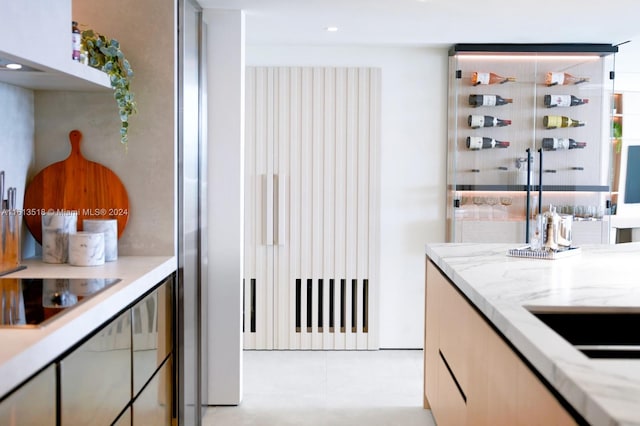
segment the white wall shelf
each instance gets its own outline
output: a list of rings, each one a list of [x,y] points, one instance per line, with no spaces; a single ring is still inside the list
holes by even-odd
[[[9,84],[34,90],[53,90],[76,91],[100,91],[111,90],[111,87],[108,75],[100,70],[84,65],[69,59],[67,66],[63,68],[50,68],[44,65],[38,64],[23,58],[17,58],[7,54],[0,49],[0,57],[6,58],[10,58],[22,64],[40,71],[16,71],[0,69],[0,81]]]
[[[57,1],[54,8],[48,0],[33,0],[28,2],[7,2],[3,4],[0,16],[0,58],[14,61],[38,71],[15,71],[0,69],[0,81],[10,84],[35,90],[72,90],[93,91],[111,89],[109,78],[105,73],[72,60],[71,55],[71,27],[72,13],[70,0]]]

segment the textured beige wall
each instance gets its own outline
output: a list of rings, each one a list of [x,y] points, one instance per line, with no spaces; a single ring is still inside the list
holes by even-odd
[[[79,21],[81,29],[90,28],[118,40],[135,73],[132,86],[138,105],[138,114],[131,118],[128,150],[119,141],[119,122],[117,106],[111,92],[35,92],[35,128],[36,162],[31,176],[51,163],[65,159],[69,153],[68,133],[77,128],[83,133],[82,151],[85,157],[109,167],[117,174],[128,191],[130,207],[130,218],[126,229],[119,242],[119,253],[123,255],[175,255],[176,218],[175,89],[175,3],[170,0],[141,0],[133,3],[126,0],[99,2],[92,0],[74,0],[73,5],[73,19]]]

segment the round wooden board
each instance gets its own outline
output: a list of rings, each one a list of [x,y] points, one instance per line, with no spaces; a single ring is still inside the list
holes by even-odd
[[[41,213],[52,209],[56,211],[76,211],[78,215],[78,231],[82,230],[82,219],[118,219],[118,239],[122,234],[129,219],[129,203],[126,189],[116,174],[108,168],[98,163],[90,161],[83,157],[80,150],[82,135],[79,130],[72,130],[69,135],[71,146],[71,153],[67,159],[47,166],[34,177],[26,188],[24,203],[23,217],[30,232],[38,242],[42,243]]]

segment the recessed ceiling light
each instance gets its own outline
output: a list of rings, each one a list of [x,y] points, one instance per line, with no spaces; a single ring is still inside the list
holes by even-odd
[[[336,32],[338,31],[338,27],[334,26],[330,26],[326,28],[326,31],[331,32]]]
[[[7,58],[0,56],[0,71],[18,71],[25,72],[23,71],[36,72],[41,71],[32,67],[15,62],[15,60]]]

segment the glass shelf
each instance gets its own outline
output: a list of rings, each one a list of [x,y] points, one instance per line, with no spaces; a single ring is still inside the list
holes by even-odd
[[[473,184],[467,185],[463,184],[459,184],[455,186],[455,191],[490,191],[513,192],[522,192],[527,190],[526,185],[495,185]],[[604,192],[609,193],[611,188],[607,185],[543,185],[543,191],[547,191],[560,192],[564,191],[569,192]],[[538,192],[540,186],[536,185],[531,185],[530,190],[533,192]]]

